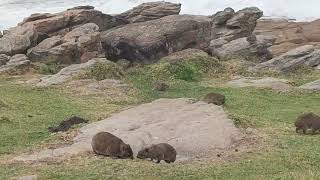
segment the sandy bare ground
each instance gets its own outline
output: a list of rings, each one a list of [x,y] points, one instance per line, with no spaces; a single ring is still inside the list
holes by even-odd
[[[92,152],[91,143],[92,136],[102,131],[108,131],[123,139],[126,143],[130,144],[135,154],[142,148],[152,144],[165,142],[174,146],[178,153],[177,160],[188,160],[197,157],[205,157],[212,152],[219,150],[226,150],[232,147],[244,138],[239,129],[236,128],[231,120],[229,120],[222,107],[202,102],[196,102],[191,99],[180,98],[182,99],[160,99],[150,103],[141,105],[119,113],[107,119],[91,124],[85,126],[80,129],[80,133],[74,138],[74,144],[56,149],[51,149],[45,150],[31,154],[22,155],[13,159],[16,161],[40,161],[57,157],[76,155],[80,153],[88,152]]]

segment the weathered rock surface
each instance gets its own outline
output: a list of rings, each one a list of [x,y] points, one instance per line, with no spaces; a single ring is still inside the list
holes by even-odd
[[[14,75],[18,74],[22,74],[28,71],[31,66],[31,64],[30,60],[28,60],[27,56],[26,56],[23,54],[17,54],[11,57],[10,57],[9,61],[7,61],[5,65],[0,66],[0,74],[4,73]]]
[[[258,79],[259,78],[248,77],[244,77],[242,78],[238,78],[228,82],[227,84],[231,86],[238,87],[250,87],[269,88],[274,90],[283,91],[287,91],[291,89],[293,87],[289,84],[291,84],[291,82],[287,80],[274,78],[270,78],[270,77]]]
[[[0,54],[0,66],[5,65],[9,60],[10,58],[11,57],[4,54]]]
[[[268,70],[274,71],[287,72],[299,66],[304,65],[315,67],[319,65],[320,63],[320,49],[319,49],[312,45],[304,45],[306,46],[299,47],[272,59],[266,62],[262,63],[259,64],[251,69],[251,70],[255,71]]]
[[[220,58],[224,58],[241,56],[246,57],[259,57],[262,61],[271,59],[272,55],[268,49],[272,45],[275,40],[275,38],[271,36],[264,36],[260,35],[255,37],[255,40],[254,40],[250,42],[247,37],[237,39],[229,42],[223,41],[222,42],[216,41],[213,40],[210,45],[211,49],[211,54],[219,57]]]
[[[19,26],[33,26],[36,31],[39,32],[48,34],[52,36],[55,35],[63,35],[71,30],[77,26],[89,23],[93,23],[98,25],[101,30],[106,30],[113,27],[120,25],[127,23],[126,22],[110,15],[104,14],[101,12],[96,10],[90,6],[81,6],[72,8],[60,13],[54,14],[34,14],[24,20]]]
[[[1,38],[0,39],[0,54],[13,55],[21,53],[26,53],[27,49],[32,46],[37,42],[38,34],[32,26],[19,26],[14,28],[13,28]]]
[[[307,90],[313,90],[320,91],[320,80],[316,80],[316,81],[308,83],[299,87],[299,88]]]
[[[210,38],[211,25],[211,21],[210,17],[189,15],[170,15],[156,20],[139,23],[130,24],[106,33],[102,35],[102,41],[103,47],[106,52],[106,57],[110,59],[126,59],[132,61],[138,61],[146,63],[154,62],[171,53],[191,47],[197,48],[203,46],[203,42],[205,44],[207,38]]]
[[[175,15],[180,13],[181,8],[181,4],[177,4],[163,1],[160,1],[156,2],[152,2],[144,3],[132,9],[118,15],[116,17],[128,20],[131,23],[143,22],[146,21],[153,20],[170,15]]]
[[[93,23],[99,26],[99,30],[106,30],[113,27],[124,24],[128,23],[127,21],[119,19],[110,15],[105,14],[92,8],[87,8],[87,6],[81,6],[83,7],[73,8],[63,12],[55,14],[34,14],[27,18],[21,23],[16,27],[9,29],[1,39],[0,37],[0,54],[13,55],[21,53],[26,53],[28,49],[33,47],[45,39],[52,36],[59,35],[63,36],[67,33],[71,31],[81,25],[89,23]]]
[[[60,72],[54,75],[50,75],[42,78],[41,79],[39,83],[37,83],[37,86],[41,86],[41,87],[53,85],[58,85],[66,82],[71,80],[75,77],[79,75],[85,70],[95,65],[96,63],[101,62],[110,62],[104,58],[95,58],[85,63],[79,64],[74,64],[62,69]]]
[[[311,22],[292,22],[285,20],[262,20],[257,22],[258,23],[256,28],[254,32],[257,35],[264,35],[273,36],[277,38],[274,44],[270,49],[270,50],[274,56],[278,56],[291,50],[301,46],[306,45],[319,44],[320,40],[320,20],[316,20]]]
[[[71,31],[64,36],[54,36],[50,38],[46,39],[36,46],[28,51],[28,57],[33,61],[47,62],[48,61],[53,62],[57,62],[65,64],[69,64],[76,63],[85,62],[97,56],[102,50],[100,38],[99,28],[96,24],[92,23],[87,23],[76,28]]]
[[[178,160],[183,160],[198,157],[205,157],[209,156],[216,150],[227,149],[234,146],[240,140],[244,137],[227,116],[222,107],[202,102],[195,102],[190,99],[160,99],[150,103],[141,105],[137,107],[118,113],[107,119],[85,126],[80,129],[79,135],[75,137],[73,145],[57,149],[46,150],[35,154],[16,157],[15,160],[20,161],[34,161],[57,157],[65,155],[73,155],[88,151],[92,152],[91,143],[92,138],[97,132],[106,131],[112,133],[119,137],[125,142],[130,144],[135,155],[142,148],[151,144],[161,142],[170,144],[177,150]]]
[[[171,15],[155,20],[145,22],[126,25],[120,28],[105,32],[102,36],[102,40],[103,46],[106,52],[106,57],[112,59],[126,59],[132,61],[138,61],[148,63],[156,61],[169,54],[189,48],[201,49],[207,51],[211,40],[215,41],[223,39],[227,42],[240,38],[245,37],[251,34],[256,24],[256,20],[262,16],[262,12],[257,8],[247,8],[237,12],[228,20],[224,24],[218,23],[218,25],[214,23],[215,19],[205,16],[183,15]]]

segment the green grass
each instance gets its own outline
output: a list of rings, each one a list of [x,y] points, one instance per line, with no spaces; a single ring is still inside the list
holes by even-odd
[[[1,80],[0,92],[1,96],[0,110],[1,116],[7,117],[9,121],[0,122],[0,156],[7,154],[15,154],[29,148],[36,148],[41,142],[54,140],[57,136],[51,136],[47,131],[47,126],[54,124],[73,114],[79,114],[95,120],[99,118],[101,112],[106,112],[105,116],[126,106],[131,103],[144,103],[160,98],[175,98],[182,97],[199,98],[209,92],[219,92],[225,94],[227,99],[225,109],[239,127],[249,127],[254,128],[264,135],[267,142],[260,150],[254,150],[250,153],[241,152],[233,158],[228,158],[224,161],[208,161],[185,164],[159,165],[150,162],[135,160],[117,160],[87,156],[74,157],[61,162],[29,165],[19,164],[4,164],[0,166],[0,179],[7,179],[14,176],[36,174],[42,179],[229,179],[320,179],[320,146],[319,135],[309,136],[296,135],[293,123],[299,114],[311,111],[320,115],[320,93],[309,93],[297,91],[282,93],[269,90],[250,88],[232,88],[221,86],[207,87],[196,81],[189,82],[176,79],[169,79],[167,83],[171,86],[167,92],[158,92],[153,90],[153,84],[156,80],[141,70],[126,75],[125,82],[132,84],[137,90],[137,102],[125,102],[113,104],[104,101],[101,96],[87,96],[83,97],[71,96],[58,89],[36,89],[14,85],[5,80]],[[312,72],[304,77],[291,75],[299,83],[318,77],[317,73]]]

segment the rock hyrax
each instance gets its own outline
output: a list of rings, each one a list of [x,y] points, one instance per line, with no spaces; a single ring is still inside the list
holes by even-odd
[[[153,161],[154,159],[157,160],[157,163],[160,163],[161,160],[163,160],[167,163],[173,163],[176,159],[176,150],[170,145],[165,143],[161,143],[159,144],[153,145],[149,147],[143,149],[138,152],[137,158],[141,159],[145,159],[149,158]]]
[[[206,95],[203,99],[203,101],[209,104],[214,104],[220,106],[224,104],[225,102],[225,96],[221,94],[217,93],[210,93]]]
[[[316,131],[320,129],[320,116],[317,115],[313,113],[305,113],[301,115],[297,118],[297,119],[295,123],[297,133],[302,129],[305,135],[308,129],[312,129],[312,131],[313,135]]]
[[[110,133],[106,132],[101,132],[97,134],[92,138],[92,148],[95,154],[107,156],[114,158],[126,159],[130,158],[133,159],[133,152],[130,146],[130,145],[124,143],[121,139]]]

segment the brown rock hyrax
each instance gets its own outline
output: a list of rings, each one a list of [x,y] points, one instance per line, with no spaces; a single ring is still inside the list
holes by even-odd
[[[107,156],[114,158],[126,159],[130,158],[133,159],[133,152],[130,146],[130,145],[124,143],[121,139],[110,133],[106,132],[101,132],[97,134],[92,138],[92,148],[95,154]]]
[[[138,152],[137,158],[141,159],[145,159],[149,158],[153,161],[154,159],[157,160],[157,163],[160,163],[161,160],[163,160],[167,163],[173,163],[176,159],[176,150],[170,145],[165,143],[161,143],[159,144],[153,145],[149,147],[143,149]]]
[[[209,104],[214,104],[220,106],[224,104],[225,102],[225,96],[221,94],[217,93],[210,93],[206,95],[203,99],[203,101]]]
[[[302,129],[304,134],[306,134],[307,130],[310,129],[311,129],[313,134],[318,130],[320,129],[320,116],[317,115],[313,113],[305,113],[301,115],[297,118],[297,119],[295,123],[297,133]]]

